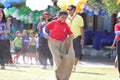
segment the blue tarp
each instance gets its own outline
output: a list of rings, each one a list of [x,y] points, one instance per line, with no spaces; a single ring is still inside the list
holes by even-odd
[[[102,32],[98,31],[95,32],[91,31],[85,31],[84,34],[85,32],[84,45],[88,45],[87,44],[90,40],[91,38],[92,40],[92,45],[94,49],[99,50],[101,49],[104,43],[108,43],[108,44],[113,42],[115,35],[115,33],[114,32],[100,31]]]

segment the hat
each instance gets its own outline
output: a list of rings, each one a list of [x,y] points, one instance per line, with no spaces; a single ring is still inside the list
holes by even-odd
[[[77,7],[73,5],[69,5],[67,10],[77,9],[75,8]]]
[[[120,18],[120,11],[117,15],[117,18]]]
[[[48,15],[48,12],[44,12],[43,15]]]

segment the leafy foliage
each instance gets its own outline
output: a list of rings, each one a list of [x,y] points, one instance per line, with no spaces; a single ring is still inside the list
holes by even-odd
[[[120,12],[120,4],[117,4],[117,0],[88,0],[88,4],[94,5],[96,9],[99,9],[100,8],[105,10],[108,11],[109,15],[113,15],[112,14]]]

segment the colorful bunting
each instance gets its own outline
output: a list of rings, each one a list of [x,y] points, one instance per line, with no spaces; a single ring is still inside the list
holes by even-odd
[[[63,10],[67,10],[69,4],[70,6],[71,4],[76,6],[76,12],[78,13],[82,12],[82,8],[83,10],[85,3],[86,5],[87,0],[58,0],[57,5],[59,7]]]
[[[35,11],[31,11],[30,8],[26,7],[26,5],[21,5],[21,6],[17,8],[17,7],[14,6],[10,8],[4,8],[4,12],[5,12],[7,18],[9,15],[10,15],[18,20],[19,20],[25,23],[34,23],[34,24],[38,23],[40,15],[41,16],[43,12],[43,11]],[[59,10],[58,6],[57,8],[56,6],[53,11],[55,13],[57,13]],[[47,11],[50,15],[50,11],[51,7],[48,7],[48,8],[44,10],[45,11]]]
[[[117,0],[117,4],[120,4],[120,0]]]
[[[1,2],[5,8],[10,7],[12,2],[14,2],[19,3],[24,1],[22,0],[0,0],[0,4]]]

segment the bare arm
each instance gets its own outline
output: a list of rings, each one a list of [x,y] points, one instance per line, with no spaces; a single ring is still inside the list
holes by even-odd
[[[113,44],[111,46],[112,50],[114,47],[116,42],[117,34],[114,39]]]
[[[15,37],[15,34],[9,33],[8,33],[10,36]]]
[[[43,16],[40,16],[40,20],[37,26],[37,29],[40,30],[42,21],[43,21]]]
[[[37,26],[37,29],[40,30],[41,26],[41,22],[39,22]]]

